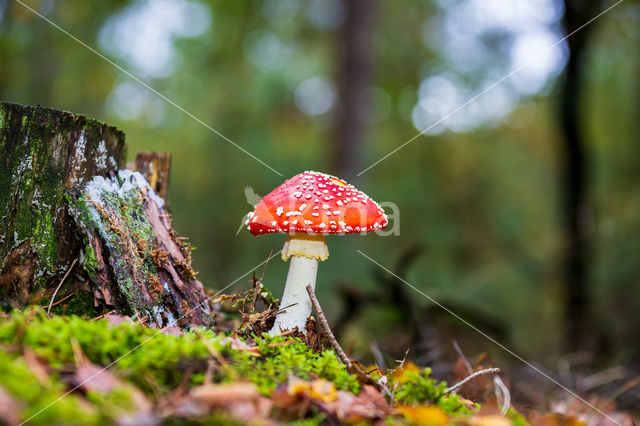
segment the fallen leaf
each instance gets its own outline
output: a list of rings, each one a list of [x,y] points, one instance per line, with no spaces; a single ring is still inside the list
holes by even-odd
[[[243,341],[236,338],[230,337],[225,338],[221,339],[221,343],[225,344],[229,344],[229,346],[232,350],[248,352],[248,353],[256,356],[260,356],[261,354],[259,351],[257,346],[250,345]]]
[[[169,327],[165,327],[159,330],[163,333],[163,334],[178,337],[183,335],[183,333],[180,327],[175,326],[171,326]]]
[[[450,420],[444,411],[438,407],[433,405],[411,406],[402,405],[394,408],[394,412],[400,414],[412,423],[431,426],[443,426],[449,424]]]
[[[583,421],[575,417],[556,413],[548,413],[543,415],[534,413],[530,418],[532,426],[586,426],[586,422]]]
[[[475,415],[470,418],[465,420],[464,424],[471,426],[512,426],[512,421],[508,418],[501,415],[491,415],[481,416]]]
[[[232,384],[207,384],[198,386],[192,389],[189,393],[192,398],[199,403],[203,403],[211,407],[219,407],[239,401],[252,401],[257,399],[261,396],[254,385],[250,383],[234,383]]]
[[[23,356],[24,360],[32,374],[33,374],[43,387],[47,388],[50,384],[50,381],[46,365],[42,362],[30,348],[24,345],[23,350]]]
[[[159,424],[159,419],[153,412],[153,406],[146,396],[139,389],[134,386],[124,382],[119,379],[106,369],[88,362],[84,356],[77,352],[80,350],[75,347],[77,368],[72,380],[78,387],[86,392],[92,392],[106,395],[110,393],[115,389],[119,389],[123,390],[130,396],[131,406],[136,408],[129,411],[122,409],[115,413],[116,422],[120,425],[152,426]]]
[[[0,423],[8,426],[12,426],[20,424],[20,419],[19,414],[22,409],[21,404],[12,397],[4,388],[0,387]]]
[[[320,379],[309,382],[305,381],[293,376],[291,376],[288,381],[288,386],[287,390],[290,395],[300,395],[307,396],[311,398],[327,402],[333,401],[338,397],[337,392],[333,383],[323,379]]]
[[[413,380],[412,374],[407,373],[415,373],[420,374],[420,369],[417,365],[410,361],[406,361],[399,367],[393,370],[391,374],[392,379],[395,383],[400,384]]]
[[[195,412],[200,416],[210,413],[215,410],[224,412],[234,419],[245,423],[259,419],[266,420],[273,405],[269,399],[260,395],[255,385],[248,383],[233,383],[231,384],[206,384],[193,388],[186,397],[180,401],[178,410],[174,411],[170,414],[191,417]]]

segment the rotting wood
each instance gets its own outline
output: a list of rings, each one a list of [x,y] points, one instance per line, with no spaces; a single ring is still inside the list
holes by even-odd
[[[151,187],[162,199],[166,201],[168,192],[169,180],[171,165],[171,154],[166,152],[156,152],[144,151],[136,153],[135,170],[141,173],[149,183]]]
[[[78,254],[83,242],[77,235],[73,218],[69,216],[66,206],[66,191],[89,180],[95,176],[105,176],[123,164],[125,153],[124,134],[115,128],[80,115],[41,107],[32,107],[0,102],[0,305],[21,306],[32,301],[35,296],[52,291]]]
[[[140,173],[129,170],[121,170],[118,174],[108,178],[96,177],[84,187],[73,192],[71,209],[78,225],[87,237],[87,245],[84,251],[85,267],[99,290],[97,295],[108,305],[119,307],[121,311],[137,312],[139,316],[147,315],[157,327],[176,325],[211,325],[211,315],[202,284],[194,278],[196,274],[191,266],[191,247],[174,233],[170,218],[164,208],[164,201],[159,197]]]
[[[110,310],[124,315],[138,312],[151,326],[181,325],[212,325],[208,301],[191,265],[191,246],[175,234],[163,199],[156,194],[142,174],[120,169],[125,159],[124,134],[113,127],[75,114],[46,108],[0,103],[0,306],[21,307],[27,304],[44,302],[54,312],[97,316]],[[138,157],[138,165],[145,169],[160,191],[166,196],[170,161],[169,154],[146,154]],[[70,271],[73,259],[79,259],[78,266],[61,281],[65,272]],[[145,159],[151,158],[154,166],[143,166]],[[64,304],[53,303],[53,292]]]

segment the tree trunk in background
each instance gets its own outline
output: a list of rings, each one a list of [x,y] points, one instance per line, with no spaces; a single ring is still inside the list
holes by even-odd
[[[341,60],[338,72],[338,100],[335,118],[333,157],[333,169],[337,176],[347,179],[353,183],[362,166],[362,159],[364,131],[364,123],[363,119],[366,113],[367,101],[364,97],[364,90],[370,85],[373,52],[372,48],[373,30],[376,2],[368,0],[353,0],[344,2],[347,16],[342,29],[341,36],[338,42]]]
[[[564,134],[563,173],[564,203],[564,222],[567,240],[564,264],[566,303],[565,312],[566,342],[569,350],[579,350],[585,343],[585,333],[589,325],[588,317],[589,295],[587,267],[589,263],[590,248],[587,233],[588,206],[587,191],[588,165],[583,131],[584,127],[580,115],[583,73],[582,62],[591,26],[587,26],[571,36],[567,40],[570,55],[560,87],[560,113],[561,127]],[[567,35],[576,30],[600,10],[599,1],[565,0],[564,26]]]
[[[97,175],[105,175],[123,165],[125,154],[124,134],[115,128],[75,114],[38,107],[28,107],[2,102],[0,106],[0,300],[23,305],[41,290],[54,287],[80,252],[82,241],[77,237],[74,221],[65,207],[67,190],[84,183]]]

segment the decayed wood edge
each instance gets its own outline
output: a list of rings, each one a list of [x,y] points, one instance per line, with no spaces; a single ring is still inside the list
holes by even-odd
[[[152,189],[163,199],[167,201],[171,164],[171,154],[166,152],[140,151],[136,153],[136,158],[135,162],[127,162],[127,168],[131,170],[140,172],[146,179],[149,183]]]
[[[80,227],[86,235],[93,259],[92,281],[96,283],[99,298],[104,300],[105,304],[136,313],[138,317],[147,317],[143,322],[161,327],[171,325],[174,320],[180,318],[179,325],[212,325],[212,320],[202,284],[196,279],[191,264],[191,247],[173,231],[170,217],[163,207],[164,203],[154,192],[141,174],[127,170],[121,170],[118,175],[107,179],[100,178],[90,182],[85,189],[76,191],[74,195],[74,215]]]

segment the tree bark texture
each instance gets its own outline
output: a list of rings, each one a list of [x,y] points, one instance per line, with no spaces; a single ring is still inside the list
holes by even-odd
[[[136,153],[135,169],[143,175],[149,183],[152,189],[166,202],[168,193],[169,178],[171,166],[171,154],[167,152],[154,152],[145,151]]]
[[[79,253],[81,242],[76,236],[74,221],[65,207],[67,190],[84,183],[97,175],[106,175],[123,163],[125,154],[124,134],[117,129],[79,115],[40,107],[28,107],[0,102],[0,300],[23,305],[40,290],[55,286]]]
[[[174,233],[169,214],[164,209],[164,201],[152,189],[141,173],[129,170],[122,170],[108,178],[96,177],[83,187],[72,192],[70,209],[85,237],[85,246],[82,253],[83,262],[92,282],[96,284],[95,296],[107,305],[133,311],[141,318],[146,316],[150,323],[160,327],[175,325],[210,325],[211,315],[202,284],[194,278],[196,274],[191,265],[191,246]]]
[[[191,264],[191,246],[175,234],[163,199],[157,195],[141,173],[119,169],[125,158],[124,134],[115,128],[75,114],[38,107],[27,107],[0,102],[0,262],[0,304],[17,307],[48,300],[59,283],[58,303],[65,302],[64,312],[94,315],[110,311],[126,314],[136,314],[140,320],[154,326],[181,325],[211,325],[211,316],[202,284],[196,280]],[[162,180],[165,193],[168,174],[168,155],[159,155],[162,161],[145,169],[156,182]],[[79,264],[65,282],[59,282],[76,258]],[[73,312],[65,309],[73,305]]]

